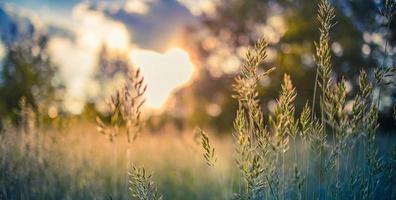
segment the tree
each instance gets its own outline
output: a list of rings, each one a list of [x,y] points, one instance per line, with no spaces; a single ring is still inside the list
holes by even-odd
[[[315,47],[313,41],[320,36],[316,28],[318,24],[316,18],[316,1],[306,0],[287,1],[289,0],[269,1],[241,0],[230,0],[225,2],[217,4],[216,13],[201,16],[201,23],[187,28],[186,33],[188,40],[185,45],[194,53],[200,67],[200,74],[191,88],[184,90],[196,95],[191,98],[199,102],[217,101],[226,113],[234,112],[236,106],[225,101],[218,101],[212,97],[219,96],[228,96],[224,91],[230,92],[231,85],[226,81],[238,71],[226,69],[231,65],[239,65],[244,55],[244,46],[251,45],[260,37],[264,35],[269,41],[268,54],[268,62],[264,63],[263,67],[278,67],[268,80],[263,81],[259,89],[260,93],[265,94],[259,98],[266,104],[262,106],[264,113],[268,114],[271,110],[271,104],[280,90],[279,85],[284,73],[290,73],[300,95],[296,101],[298,112],[302,109],[305,103],[303,99],[312,99],[316,68],[314,58]],[[332,36],[333,40],[331,44],[335,72],[334,76],[338,80],[345,77],[351,89],[350,93],[354,93],[356,88],[358,71],[362,67],[369,70],[378,67],[379,59],[384,52],[378,51],[380,44],[366,44],[364,36],[368,33],[385,33],[383,29],[384,25],[379,17],[380,11],[384,6],[384,2],[368,1],[364,4],[353,1],[336,0],[332,2],[336,8],[338,25]],[[189,117],[193,119],[203,119],[200,124],[209,123],[204,116],[208,116],[204,109],[191,108],[193,111]],[[204,87],[210,84],[212,93],[203,94],[191,91]],[[190,105],[206,106],[205,105],[188,101],[183,101]],[[220,115],[214,120],[225,121],[224,115]],[[187,98],[186,95],[179,95],[179,98]],[[224,123],[215,123],[217,127]],[[233,57],[232,62],[228,61]],[[227,120],[227,124],[232,122]]]
[[[15,42],[9,45],[7,54],[0,69],[0,115],[2,119],[8,118],[15,122],[17,121],[17,114],[20,109],[19,106],[19,100],[23,97],[25,97],[26,101],[35,111],[42,110],[46,110],[48,105],[53,103],[61,98],[60,92],[62,87],[60,78],[56,72],[56,68],[52,63],[46,48],[47,42],[48,41],[46,36],[41,36],[37,39],[26,39]]]

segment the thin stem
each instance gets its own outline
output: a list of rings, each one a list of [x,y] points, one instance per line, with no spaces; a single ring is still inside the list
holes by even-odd
[[[125,193],[128,197],[129,187],[129,173],[130,169],[129,167],[131,163],[130,162],[130,151],[129,142],[128,145],[126,152],[126,163],[127,161],[126,166],[126,193]]]
[[[297,169],[298,171],[298,161],[297,156],[298,158],[297,154],[297,150],[296,137],[293,138],[294,146],[294,152],[295,162],[295,166]],[[298,191],[296,191],[298,195],[298,199],[300,200],[301,198],[301,193],[300,189],[298,185],[298,183],[296,183],[296,190]]]
[[[269,179],[267,175],[265,177],[268,183],[269,183],[269,187],[272,194],[276,199],[277,200],[279,199],[277,195],[275,195],[274,191],[271,185],[272,185],[272,183]]]
[[[315,79],[314,90],[312,102],[312,107],[311,120],[314,120],[315,105],[316,101],[317,86],[319,74],[319,67],[317,67]]]
[[[285,153],[286,152],[282,151],[282,199],[284,200],[285,198]]]
[[[310,163],[309,161],[310,155],[309,146],[308,141],[307,143],[304,139],[304,144],[306,152],[306,179],[306,193],[305,191],[306,196],[305,199],[309,198],[308,197],[309,181],[309,167]]]

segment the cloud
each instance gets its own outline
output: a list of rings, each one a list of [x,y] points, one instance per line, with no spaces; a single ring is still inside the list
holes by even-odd
[[[87,82],[89,82],[89,78],[91,75],[96,61],[95,58],[96,52],[80,44],[74,42],[68,39],[60,37],[56,37],[51,39],[48,47],[52,57],[54,61],[58,64],[60,73],[65,81],[67,90],[65,97],[65,106],[67,110],[72,112],[73,114],[77,114],[81,112],[83,108],[83,104],[85,101],[85,95]]]
[[[96,10],[107,12],[113,14],[118,13],[122,11],[129,14],[144,15],[148,14],[151,10],[151,7],[153,3],[158,3],[157,0],[124,0],[122,1],[102,1],[92,4],[93,8]]]
[[[180,4],[186,7],[193,15],[198,16],[199,16],[205,13],[206,14],[211,15],[215,13],[216,11],[216,5],[218,2],[218,0],[177,0]]]
[[[124,24],[110,19],[100,12],[89,9],[89,5],[83,3],[76,6],[73,10],[74,27],[71,28],[74,33],[73,39],[66,37],[52,37],[49,42],[49,50],[54,61],[59,66],[61,74],[65,81],[67,89],[65,97],[65,108],[74,114],[79,114],[82,110],[92,83],[92,78],[94,74],[100,48],[105,44],[110,51],[119,52],[128,52],[131,48],[131,41],[130,34]]]
[[[128,29],[125,24],[110,17],[102,10],[94,10],[90,4],[82,3],[74,7],[73,12],[73,26],[69,28],[73,33],[73,37],[58,36],[52,37],[49,43],[49,50],[54,61],[58,64],[61,73],[66,83],[67,90],[64,102],[64,108],[75,115],[81,113],[88,98],[94,97],[100,90],[93,77],[94,77],[100,49],[105,44],[109,52],[127,53],[132,64],[140,68],[148,85],[146,96],[148,108],[160,108],[166,101],[175,89],[189,81],[193,73],[193,66],[190,60],[188,53],[183,50],[178,48],[174,48],[162,53],[156,51],[152,49],[145,49],[136,44],[132,39],[131,34],[131,28]],[[143,2],[153,2],[147,0]]]
[[[124,6],[124,10],[128,13],[145,14],[147,14],[150,10],[150,5],[148,5],[154,1],[155,0],[127,0]]]
[[[101,12],[89,9],[89,5],[85,4],[78,4],[73,10],[73,15],[77,22],[77,26],[75,31],[79,40],[78,42],[88,46],[93,49],[97,49],[104,44],[112,50],[120,51],[124,51],[129,49],[131,40],[129,31],[123,23],[115,21],[111,19]]]

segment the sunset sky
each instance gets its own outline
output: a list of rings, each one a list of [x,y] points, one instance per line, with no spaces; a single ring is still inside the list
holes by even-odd
[[[65,107],[73,113],[81,113],[85,101],[89,96],[100,92],[92,77],[95,69],[100,49],[104,43],[110,51],[126,54],[132,63],[140,67],[148,84],[147,99],[149,107],[160,108],[174,89],[188,82],[191,78],[195,68],[191,62],[189,53],[182,49],[178,43],[178,37],[185,25],[196,23],[200,15],[204,13],[209,14],[213,13],[214,0],[140,0],[106,1],[86,1],[72,0],[64,1],[42,0],[7,0],[0,5],[8,13],[17,13],[29,19],[37,30],[50,33],[49,49],[53,60],[59,67],[62,76],[66,81],[68,97],[65,101]]]

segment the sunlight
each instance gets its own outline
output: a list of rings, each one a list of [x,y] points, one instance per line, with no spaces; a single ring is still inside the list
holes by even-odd
[[[81,44],[85,45],[93,49],[99,49],[104,43],[109,49],[119,51],[127,50],[129,48],[129,44],[131,40],[127,29],[124,24],[107,18],[106,16],[101,13],[89,10],[82,5],[81,8],[77,7],[74,12],[76,17],[80,24],[77,28],[77,33],[79,37]]]
[[[174,90],[189,81],[193,73],[193,65],[187,52],[179,48],[173,48],[162,54],[154,51],[148,50],[136,49],[131,52],[130,57],[131,61],[138,67],[140,67],[148,86],[146,95],[148,107],[158,109],[163,105]]]
[[[83,111],[87,96],[87,94],[94,93],[93,89],[92,81],[97,63],[97,59],[101,48],[104,44],[111,53],[126,52],[130,50],[132,44],[129,32],[124,24],[111,19],[106,16],[101,12],[90,10],[88,4],[80,4],[73,9],[73,16],[75,21],[74,30],[75,36],[74,41],[64,37],[52,37],[49,42],[49,49],[54,61],[59,67],[62,77],[66,81],[67,94],[65,97],[64,106],[68,112],[75,114],[79,114]]]
[[[150,0],[130,0],[126,2],[124,8],[125,6],[125,11],[129,13],[146,14],[149,12],[150,8],[148,4],[149,1],[150,3]]]
[[[215,6],[218,1],[216,0],[178,0],[178,2],[185,6],[193,15],[198,16],[204,14],[213,15],[215,12]]]

